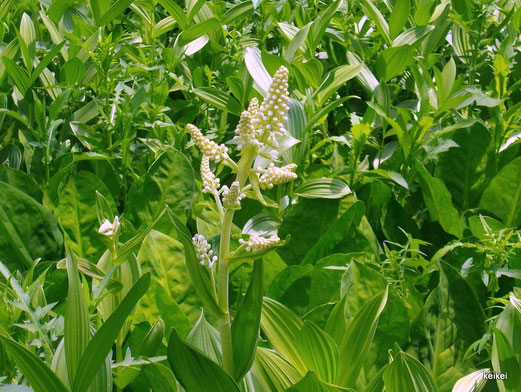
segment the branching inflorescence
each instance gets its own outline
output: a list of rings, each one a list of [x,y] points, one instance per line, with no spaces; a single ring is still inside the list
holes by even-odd
[[[199,262],[213,271],[214,264],[217,263],[217,284],[218,304],[222,313],[219,317],[219,321],[224,367],[231,375],[233,371],[233,351],[231,345],[231,326],[228,304],[228,266],[235,253],[245,252],[253,257],[282,243],[276,232],[266,236],[253,233],[239,240],[240,246],[232,252],[230,245],[234,211],[241,208],[241,202],[247,195],[265,203],[259,189],[270,189],[277,185],[296,180],[296,164],[289,164],[281,167],[277,166],[279,153],[279,139],[287,133],[284,125],[287,119],[289,97],[288,88],[288,70],[284,67],[280,67],[274,76],[266,96],[260,105],[256,97],[252,99],[247,110],[243,111],[235,131],[234,141],[241,155],[238,162],[233,161],[226,146],[210,140],[194,125],[190,124],[186,127],[194,143],[203,154],[200,167],[203,192],[213,195],[221,218],[221,231],[218,256],[216,256],[203,235],[197,233],[193,238],[193,244]],[[221,185],[221,181],[212,170],[211,162],[229,166],[237,177],[229,185]],[[258,156],[268,158],[268,163],[263,167],[251,168]],[[246,194],[251,187],[254,191]]]

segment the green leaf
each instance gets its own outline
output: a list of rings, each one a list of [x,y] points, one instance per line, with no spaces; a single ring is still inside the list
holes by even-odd
[[[458,237],[462,236],[465,227],[459,216],[458,212],[453,205],[451,196],[445,185],[441,180],[430,175],[421,163],[416,162],[415,167],[419,174],[419,181],[422,189],[423,197],[429,211],[430,216],[433,221],[439,222],[442,227],[446,232]]]
[[[379,32],[382,36],[387,44],[390,45],[391,41],[389,30],[389,26],[383,16],[378,9],[372,2],[371,0],[362,0],[363,8],[366,14],[373,22],[376,26]]]
[[[504,380],[497,380],[500,391],[505,392],[515,392],[521,384],[521,367],[514,350],[506,335],[501,330],[497,329],[494,332],[493,344],[491,358],[492,364],[495,372],[508,374],[508,378]]]
[[[358,75],[362,68],[361,64],[356,65],[342,65],[332,70],[327,74],[322,83],[315,93],[315,96],[318,97],[319,104],[321,105],[333,94],[343,85],[348,81],[354,77]]]
[[[215,18],[210,18],[189,27],[185,30],[178,36],[177,43],[178,47],[182,47],[188,44],[198,38],[209,33],[210,32],[217,29],[222,28],[222,24]]]
[[[152,36],[155,38],[160,36],[170,31],[175,27],[177,22],[176,21],[173,17],[169,16],[161,20],[154,26]]]
[[[337,108],[347,101],[351,97],[342,97],[331,102],[318,111],[308,122],[305,128],[305,131],[312,129],[313,126],[323,123],[329,113]]]
[[[488,158],[487,151],[492,140],[492,137],[489,130],[481,123],[475,123],[471,127],[456,130],[451,139],[460,147],[450,149],[440,155],[436,163],[436,173],[444,182],[452,196],[455,206],[462,210],[478,207],[480,197],[486,185],[487,174],[486,170]]]
[[[389,23],[389,34],[391,39],[393,39],[401,33],[406,23],[409,16],[410,10],[410,0],[397,0],[394,4]]]
[[[144,318],[148,320],[160,317],[164,320],[167,332],[175,327],[183,338],[187,336],[200,315],[201,303],[193,286],[186,266],[183,245],[175,239],[153,229],[141,243],[138,255],[138,260],[144,270],[150,270],[153,277],[151,287],[141,302],[136,314],[143,314]]]
[[[212,279],[207,269],[199,263],[195,251],[192,241],[192,237],[184,224],[172,211],[168,210],[172,222],[177,231],[179,240],[183,245],[186,263],[192,282],[197,293],[205,307],[218,316],[223,315],[216,301],[214,294]]]
[[[218,365],[194,347],[182,340],[174,329],[171,333],[169,341],[167,354],[169,362],[177,379],[187,392],[238,392],[240,391],[237,385],[229,375]]]
[[[406,44],[401,46],[384,49],[380,54],[376,62],[376,71],[378,75],[386,81],[388,81],[394,77],[402,73],[407,67],[413,63],[414,59],[414,55],[410,46]]]
[[[102,13],[103,1],[101,0],[89,0],[89,4],[94,21],[95,26],[100,26],[101,17]]]
[[[69,86],[73,85],[81,81],[85,74],[85,66],[83,62],[78,58],[74,57],[63,65],[60,72],[63,72],[65,77],[65,83]]]
[[[47,392],[51,391],[56,392],[68,392],[67,389],[60,380],[43,361],[20,344],[5,336],[0,335],[0,342],[11,355],[14,359],[20,371],[28,381],[29,384],[35,392]]]
[[[0,273],[9,284],[11,287],[14,295],[13,295],[17,302],[17,307],[23,311],[28,319],[32,324],[40,340],[43,349],[47,356],[52,356],[52,344],[50,338],[46,332],[41,320],[41,316],[39,316],[39,309],[33,311],[33,307],[30,296],[25,292],[20,283],[10,272],[8,268],[0,261]],[[0,328],[0,332],[2,332],[2,328]]]
[[[107,12],[102,15],[99,22],[99,26],[104,26],[112,22],[116,18],[117,18],[132,4],[134,0],[116,0],[110,7]]]
[[[479,206],[482,208],[491,212],[502,220],[506,227],[517,227],[521,225],[521,157],[518,157],[502,168],[496,176],[492,179],[490,183],[484,191]]]
[[[337,376],[337,368],[339,360],[338,353],[338,348],[334,340],[317,326],[313,323],[309,321],[305,321],[303,326],[296,337],[296,343],[300,350],[303,361],[308,369],[316,374],[320,380],[330,383],[335,383]]]
[[[66,41],[62,41],[62,42],[52,48],[43,58],[38,64],[31,74],[30,83],[32,85],[40,75],[43,71],[51,62],[58,53],[63,47]]]
[[[284,391],[299,380],[302,376],[283,358],[275,351],[260,346],[257,350],[257,354],[251,371],[252,379],[255,390],[264,391]]]
[[[245,296],[238,309],[231,327],[234,365],[234,379],[240,381],[249,370],[254,360],[258,341],[263,297],[263,260],[258,260],[254,262],[251,281]]]
[[[348,389],[325,383],[318,379],[317,375],[313,372],[309,371],[303,379],[293,386],[286,391],[289,392],[332,392],[349,391],[353,391],[352,389]]]
[[[166,211],[165,207],[159,214],[154,221],[153,221],[135,235],[122,244],[118,250],[118,256],[112,261],[115,265],[123,263],[134,251],[138,247],[142,244],[145,238],[161,219]]]
[[[319,13],[317,17],[313,21],[311,25],[310,34],[309,40],[310,42],[309,48],[311,52],[314,52],[321,41],[324,33],[335,13],[339,8],[343,2],[340,0],[335,0],[325,9]]]
[[[34,200],[38,201],[42,201],[42,192],[38,183],[33,177],[26,173],[20,170],[15,169],[4,165],[0,165],[0,181],[8,184],[21,191],[27,195],[31,196]]]
[[[193,90],[196,95],[213,106],[224,111],[229,112],[236,115],[240,115],[242,111],[242,107],[236,99],[229,95],[215,88],[211,87],[201,87]]]
[[[90,338],[89,323],[89,314],[84,296],[84,292],[78,274],[77,260],[68,246],[66,250],[67,255],[66,262],[67,267],[68,283],[69,284],[64,319],[64,340],[67,369],[70,384],[72,384],[78,371],[80,371],[79,366],[82,357],[89,343]]]
[[[34,258],[42,258],[48,260],[53,260],[62,252],[63,238],[55,218],[46,208],[29,196],[6,183],[0,182],[0,260],[6,263],[8,269],[22,269],[32,267]]]
[[[407,30],[394,39],[392,45],[394,47],[399,47],[404,45],[408,45],[413,46],[422,41],[431,32],[436,28],[430,25],[428,26],[418,26],[411,29]]]
[[[345,247],[354,244],[348,244],[344,243],[349,234],[352,234],[354,228],[358,226],[361,220],[364,215],[365,209],[363,202],[360,201],[355,203],[332,225],[329,228],[320,238],[318,242],[311,248],[302,260],[300,264],[314,264],[320,259],[330,254],[337,253],[347,253]],[[340,250],[336,248],[340,246]]]
[[[99,256],[107,248],[101,236],[98,232],[99,226],[96,208],[94,206],[96,198],[96,192],[100,192],[109,202],[112,210],[116,212],[116,208],[109,191],[103,182],[95,175],[90,172],[84,171],[70,172],[61,180],[57,188],[56,198],[50,200],[53,205],[53,209],[57,217],[67,236],[67,242],[76,255],[88,259],[93,256]]]
[[[283,247],[277,248],[277,252],[287,264],[300,264],[302,260],[309,251],[335,221],[337,217],[339,203],[338,199],[307,199],[301,198],[296,205],[293,206],[283,220],[278,231],[279,238],[284,238],[288,235],[291,235],[291,240]]]
[[[298,32],[293,38],[287,48],[284,54],[284,59],[289,63],[293,62],[294,57],[298,50],[303,48],[311,26],[311,22],[301,28]]]
[[[313,199],[316,198],[320,198],[335,199],[343,197],[352,192],[347,185],[341,180],[334,178],[319,178],[315,179],[307,180],[302,183],[294,190],[294,194],[301,197]]]
[[[182,8],[173,0],[157,0],[167,11],[175,20],[178,23],[182,30],[186,29],[188,22],[185,14]]]
[[[451,0],[452,7],[456,12],[462,16],[465,21],[471,21],[474,17],[476,6],[473,1],[474,0]]]
[[[383,375],[386,391],[391,392],[437,392],[438,390],[436,383],[430,373],[419,361],[408,354],[400,351],[395,357],[385,371]]]
[[[230,23],[237,22],[243,18],[251,14],[252,8],[253,10],[253,5],[251,1],[244,1],[234,5],[231,9],[227,10],[224,16],[223,23],[225,25],[229,25]]]
[[[481,339],[485,331],[485,315],[481,306],[472,289],[460,274],[452,266],[440,261],[440,280],[437,288],[428,296],[424,308],[418,316],[411,330],[411,338],[414,347],[418,347],[418,358],[421,363],[428,364],[441,391],[447,391],[451,389],[458,379],[476,369],[472,359],[467,358],[467,349],[477,341]],[[422,347],[433,347],[429,350],[423,350]]]
[[[102,366],[126,320],[140,299],[146,292],[150,284],[150,274],[148,273],[142,276],[133,286],[123,299],[119,305],[107,320],[103,324],[94,336],[87,347],[78,367],[82,371],[76,374],[73,385],[74,392],[85,392]]]
[[[136,351],[132,353],[135,357],[143,356],[150,357],[156,355],[158,349],[161,347],[164,336],[165,328],[165,324],[161,318],[159,318],[149,331]],[[141,370],[130,367],[124,369],[121,373],[115,380],[115,382],[121,389],[128,385],[134,379],[139,375],[140,371]]]
[[[338,373],[338,384],[345,387],[355,387],[360,372],[362,368],[376,331],[379,318],[386,305],[388,296],[388,286],[383,292],[371,298],[361,309],[348,327],[345,335],[339,349],[340,359]]]
[[[203,311],[202,311],[198,320],[189,334],[186,339],[187,343],[192,345],[199,350],[210,359],[222,367],[223,363],[221,351],[220,335],[218,330],[211,325],[206,319]]]
[[[168,148],[165,152],[162,153],[150,167],[146,175],[135,181],[129,191],[128,196],[128,202],[125,209],[125,216],[137,227],[144,223],[148,224],[155,220],[166,205],[177,214],[184,214],[186,210],[190,209],[192,205],[192,199],[195,188],[195,183],[193,170],[187,158],[180,152],[172,148]]]
[[[302,375],[308,370],[300,354],[300,350],[296,342],[296,338],[303,325],[302,320],[288,308],[278,302],[268,298],[264,298],[264,304],[262,308],[261,326],[262,330],[275,350],[288,360],[293,367]]]
[[[4,56],[2,57],[3,63],[8,74],[22,94],[25,95],[31,86],[31,82],[27,72],[10,59]]]
[[[391,286],[385,308],[380,316],[373,343],[375,353],[372,357],[375,367],[382,367],[388,363],[388,351],[393,348],[395,343],[402,345],[408,344],[409,339],[410,317],[416,310],[409,310],[396,292]],[[376,270],[369,266],[352,260],[342,278],[341,294],[345,304],[339,309],[340,316],[344,318],[344,324],[350,325],[360,310],[371,298],[385,290],[388,284],[387,280]],[[342,330],[337,331],[338,326],[332,321],[328,320],[325,331],[333,335],[339,345],[346,331]],[[409,299],[408,307],[412,307],[413,301]]]

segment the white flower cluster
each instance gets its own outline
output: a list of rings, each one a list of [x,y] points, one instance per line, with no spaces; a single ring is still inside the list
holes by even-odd
[[[206,155],[212,160],[219,162],[223,160],[228,159],[228,148],[223,144],[218,145],[217,143],[206,138],[198,128],[192,124],[188,124],[187,128],[196,146]]]
[[[240,185],[238,181],[234,181],[229,188],[225,185],[222,188],[222,198],[224,207],[230,209],[236,209],[240,208],[240,201],[247,196],[241,191]]]
[[[239,122],[235,130],[236,135],[234,139],[242,143],[238,145],[238,149],[241,150],[244,144],[249,145],[253,145],[260,149],[261,143],[257,140],[258,135],[253,125],[253,118],[256,114],[259,108],[259,104],[257,98],[253,98],[249,105],[248,110],[242,112]]]
[[[98,231],[99,233],[108,237],[113,237],[118,233],[120,226],[120,222],[118,216],[115,216],[114,221],[115,222],[111,222],[107,219],[104,220],[100,227]]]
[[[200,234],[196,234],[192,239],[193,244],[195,249],[197,258],[201,264],[206,266],[211,269],[217,260],[217,256],[213,256],[213,250],[211,250],[211,246],[206,240],[204,236]]]
[[[268,249],[276,245],[280,242],[280,239],[276,233],[272,233],[268,238],[260,236],[256,234],[251,234],[249,240],[245,241],[244,239],[240,239],[239,242],[246,245],[246,249],[248,252],[257,253]]]
[[[289,70],[283,66],[277,70],[268,91],[260,107],[257,98],[252,99],[247,110],[242,113],[240,120],[235,131],[236,135],[234,139],[240,142],[238,149],[242,149],[243,145],[252,145],[256,147],[259,152],[267,145],[275,149],[269,152],[273,159],[277,159],[278,155],[277,149],[279,145],[276,139],[286,133],[284,122],[288,120],[286,114],[289,108],[288,103],[289,99],[288,84]]]
[[[253,119],[253,127],[257,130],[260,140],[264,141],[269,145],[276,148],[278,147],[277,138],[286,133],[284,122],[288,120],[286,114],[289,109],[288,102],[289,100],[288,85],[289,70],[282,65],[275,74],[267,94]]]
[[[262,189],[271,189],[275,185],[286,183],[297,179],[297,175],[295,172],[297,168],[297,164],[291,164],[281,167],[276,167],[274,163],[270,163],[270,164],[266,170],[262,171],[263,174],[259,176],[259,183]]]
[[[200,170],[201,174],[201,178],[203,182],[203,187],[202,192],[207,193],[216,193],[220,186],[220,179],[211,171],[210,164],[210,157],[207,155],[203,155],[201,162]]]

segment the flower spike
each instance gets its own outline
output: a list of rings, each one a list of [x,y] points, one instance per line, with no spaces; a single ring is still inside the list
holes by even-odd
[[[205,137],[202,133],[196,126],[192,124],[188,124],[187,128],[194,142],[199,149],[212,160],[219,162],[229,159],[228,152],[228,148],[223,144],[219,145]]]

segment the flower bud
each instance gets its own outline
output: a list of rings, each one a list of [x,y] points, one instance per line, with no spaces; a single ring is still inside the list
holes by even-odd
[[[275,185],[286,183],[294,180],[298,177],[294,170],[298,169],[296,164],[290,164],[279,168],[274,165],[274,163],[270,163],[268,167],[259,178],[259,183],[262,189],[271,189]]]
[[[226,185],[222,187],[223,192],[222,193],[223,207],[230,209],[239,209],[241,206],[240,201],[247,196],[243,193],[241,191],[240,185],[238,181],[234,181],[229,188]]]
[[[115,221],[111,223],[108,219],[105,219],[99,228],[98,232],[101,234],[111,238],[113,238],[118,234],[120,227],[120,222],[118,216],[115,216],[114,220]]]
[[[203,187],[202,192],[207,193],[213,193],[217,192],[217,191],[220,186],[220,181],[210,169],[210,159],[208,155],[203,155],[200,168],[202,183],[203,181]]]
[[[228,159],[228,148],[223,144],[218,145],[217,143],[206,138],[198,128],[192,124],[188,124],[187,128],[196,146],[206,155],[212,160],[219,162],[223,160]]]
[[[217,256],[213,256],[213,250],[211,250],[211,246],[206,240],[204,236],[200,234],[196,234],[192,239],[192,243],[193,243],[197,258],[202,266],[204,265],[211,269],[217,260]]]
[[[248,242],[243,239],[238,240],[240,243],[246,245],[246,251],[254,253],[258,253],[264,251],[277,245],[280,241],[280,239],[276,233],[272,233],[269,238],[263,237],[256,234],[251,234]]]

